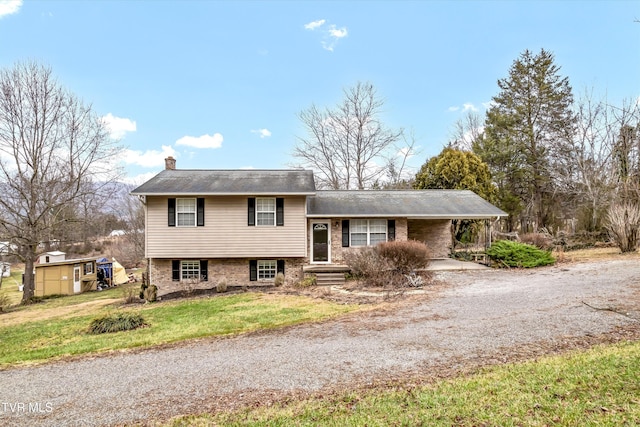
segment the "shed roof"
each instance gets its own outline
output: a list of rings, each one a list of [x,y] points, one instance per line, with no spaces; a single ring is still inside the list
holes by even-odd
[[[308,217],[404,217],[416,219],[485,219],[508,216],[505,212],[485,200],[470,190],[403,190],[381,191],[368,190],[360,191],[317,191],[315,195],[308,198],[307,203]]]
[[[315,187],[313,174],[312,170],[195,170],[178,169],[174,170],[164,170],[134,190],[131,194],[138,195],[259,195],[311,195],[315,193]]]
[[[69,259],[65,260],[46,263],[40,263],[36,262],[34,265],[35,268],[54,266],[69,265],[86,263],[87,262],[93,262],[97,261],[98,257],[88,257],[90,258],[85,258]]]

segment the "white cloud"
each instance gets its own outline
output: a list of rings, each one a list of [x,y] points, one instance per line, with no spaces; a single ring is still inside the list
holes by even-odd
[[[256,169],[252,166],[244,166],[239,168],[242,170],[252,170]]]
[[[4,16],[13,14],[18,12],[18,11],[22,5],[22,0],[0,0],[0,19]]]
[[[337,29],[335,25],[331,25],[329,28],[328,32],[330,36],[335,38],[337,39],[346,37],[348,34],[347,28],[346,27],[340,28],[342,29]]]
[[[304,25],[304,28],[308,30],[312,30],[312,31],[321,26],[326,22],[324,19],[320,19],[320,20],[310,22],[310,23]]]
[[[270,131],[267,129],[266,128],[262,128],[262,129],[255,130],[251,130],[251,133],[259,134],[260,138],[266,138],[271,136],[272,135]]]
[[[116,139],[122,139],[127,132],[135,132],[137,129],[136,122],[126,118],[122,118],[114,116],[110,113],[106,114],[108,115],[102,117],[102,120],[108,130],[109,130],[111,138]]]
[[[454,112],[459,110],[461,108],[457,106],[452,106],[447,109],[448,112]]]
[[[485,109],[489,109],[495,105],[497,105],[492,99],[491,101],[485,102],[482,103],[482,104]]]
[[[139,150],[132,150],[128,149],[124,150],[123,157],[124,162],[128,164],[133,164],[144,167],[150,168],[159,166],[164,167],[165,163],[165,159],[169,156],[176,157],[176,151],[170,146],[163,145],[161,151],[155,150],[148,150],[144,152]]]
[[[473,111],[475,112],[479,110],[471,103],[464,103],[463,106],[463,111]]]
[[[348,36],[348,31],[346,27],[338,28],[333,24],[329,25],[320,32],[322,39],[321,44],[324,49],[329,51],[333,51],[337,41]],[[304,25],[304,28],[307,30],[314,31],[319,28],[323,26],[326,22],[326,20],[323,19],[311,22]]]
[[[192,147],[197,148],[209,148],[213,149],[220,148],[222,144],[223,140],[223,136],[219,133],[215,133],[214,135],[210,135],[206,134],[199,137],[185,136],[181,138],[176,141],[176,145],[183,145]]]

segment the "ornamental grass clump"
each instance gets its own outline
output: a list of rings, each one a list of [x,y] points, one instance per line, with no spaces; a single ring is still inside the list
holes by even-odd
[[[554,264],[555,260],[549,251],[542,250],[532,245],[506,240],[502,240],[494,243],[486,252],[490,259],[496,263],[500,267],[507,267],[530,268]]]
[[[89,333],[96,334],[108,333],[132,330],[145,326],[144,318],[140,314],[124,312],[119,312],[94,319],[89,326]]]

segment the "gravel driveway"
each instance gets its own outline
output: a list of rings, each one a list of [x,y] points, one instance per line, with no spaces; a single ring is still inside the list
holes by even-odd
[[[233,407],[234,402],[262,401],[286,394],[301,394],[359,385],[410,376],[437,376],[447,371],[480,364],[498,363],[570,347],[572,343],[606,341],[608,337],[637,337],[640,329],[640,263],[636,260],[615,260],[561,266],[525,271],[493,271],[439,272],[436,277],[449,285],[440,286],[436,297],[408,299],[392,309],[345,317],[338,320],[231,338],[206,340],[168,348],[115,354],[0,372],[0,424],[24,426],[71,426],[110,425],[169,417],[174,415]]]

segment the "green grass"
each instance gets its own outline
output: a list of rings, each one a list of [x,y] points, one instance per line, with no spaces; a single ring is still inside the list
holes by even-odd
[[[7,301],[9,306],[14,306],[20,303],[22,298],[22,292],[19,291],[19,286],[22,281],[22,271],[12,269],[10,277],[3,278],[2,285],[0,289],[0,296],[6,295]]]
[[[190,339],[243,333],[325,319],[356,310],[358,306],[346,306],[304,297],[250,293],[172,301],[121,308],[120,302],[106,306],[79,306],[83,303],[106,298],[118,298],[123,292],[116,290],[94,292],[73,296],[50,299],[1,315],[0,319],[12,320],[10,316],[31,316],[27,320],[0,327],[0,368],[23,364],[41,362],[64,357],[115,350],[159,345]],[[107,334],[93,335],[88,332],[90,324],[95,318],[119,312],[140,313],[148,326],[134,330]],[[47,313],[46,318],[34,318],[32,311],[36,311],[35,315]]]
[[[230,426],[473,426],[640,426],[640,342],[617,345],[596,347],[581,353],[545,358],[538,361],[490,368],[474,375],[439,381],[425,386],[398,386],[347,392],[322,398],[297,401],[287,404],[209,415],[178,417],[167,425],[185,426],[223,425]]]

